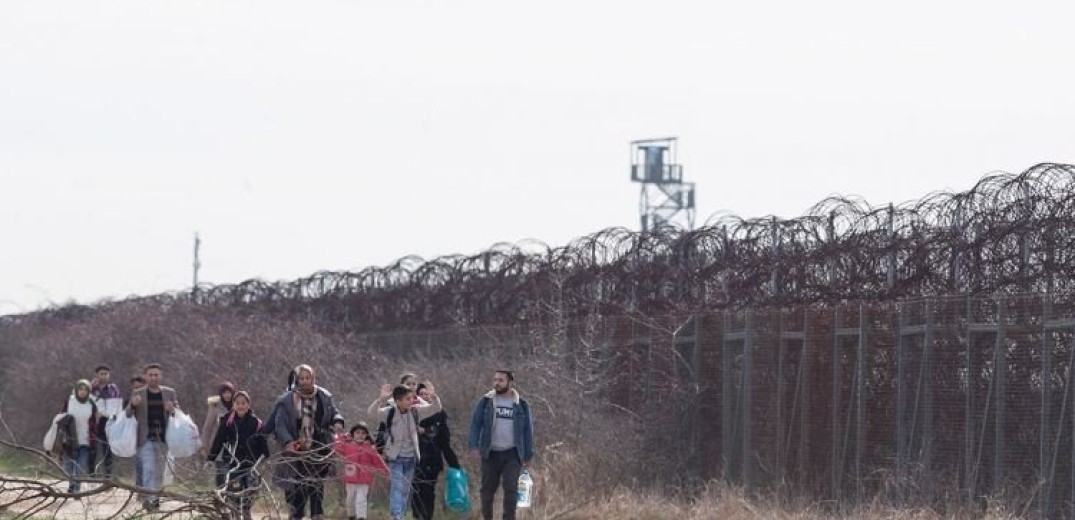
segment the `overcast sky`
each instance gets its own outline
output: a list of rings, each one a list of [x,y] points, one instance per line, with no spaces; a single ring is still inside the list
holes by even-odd
[[[202,280],[215,283],[296,278],[323,269],[358,269],[412,254],[474,253],[496,242],[540,239],[554,246],[609,226],[637,227],[638,187],[628,182],[629,140],[676,134],[687,178],[697,183],[700,222],[714,212],[794,217],[830,193],[860,195],[877,204],[918,198],[930,191],[967,188],[992,170],[1021,171],[1038,162],[1075,162],[1071,2],[878,2],[474,1],[375,2],[81,1],[10,0],[0,4],[0,315],[44,306],[182,289],[190,286],[192,234],[204,238]]]

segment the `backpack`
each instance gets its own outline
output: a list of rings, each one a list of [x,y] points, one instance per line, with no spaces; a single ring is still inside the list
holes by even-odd
[[[394,416],[396,412],[396,406],[393,404],[387,414],[386,420],[379,423],[375,437],[374,442],[375,449],[379,454],[384,455],[384,450],[386,446],[392,439],[391,429]],[[418,410],[412,407],[410,411],[416,425],[419,423],[418,414]]]

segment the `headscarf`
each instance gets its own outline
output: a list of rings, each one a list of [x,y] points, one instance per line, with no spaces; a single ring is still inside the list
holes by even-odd
[[[294,371],[296,375],[295,385],[294,389],[296,393],[307,399],[312,398],[316,392],[316,374],[314,370],[310,365],[302,364],[296,367]],[[304,391],[300,386],[298,382],[299,377],[303,371],[308,372],[313,380],[313,384],[310,390]]]
[[[79,379],[73,386],[72,393],[75,398],[79,403],[84,404],[89,401],[90,397],[91,385],[89,381],[85,379]],[[87,394],[85,398],[80,398],[78,394],[78,389],[81,387],[85,387],[87,391]]]
[[[236,391],[235,385],[228,381],[224,381],[219,386],[218,391],[219,401],[227,410],[231,410]],[[230,400],[225,400],[223,396],[224,392],[229,392],[233,395]]]
[[[300,423],[299,439],[304,449],[309,449],[314,439],[315,425],[314,421],[317,410],[316,389],[316,384],[313,384],[309,391],[304,391],[298,384],[298,377],[304,371],[308,372],[312,378],[316,377],[314,370],[310,365],[302,364],[296,367],[294,371],[296,375],[296,384],[294,390],[296,408],[299,413]]]

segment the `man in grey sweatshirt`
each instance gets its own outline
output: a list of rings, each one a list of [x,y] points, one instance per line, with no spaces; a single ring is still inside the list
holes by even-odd
[[[528,403],[513,386],[514,377],[511,371],[499,370],[494,373],[492,390],[477,400],[472,414],[468,440],[468,445],[473,457],[481,459],[481,482],[480,491],[482,515],[484,520],[492,520],[494,496],[498,487],[503,486],[503,520],[514,520],[517,502],[518,481],[522,469],[529,468],[533,458],[533,423]]]

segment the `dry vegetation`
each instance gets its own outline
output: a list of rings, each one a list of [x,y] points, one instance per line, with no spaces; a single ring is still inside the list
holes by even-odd
[[[263,416],[284,385],[288,368],[305,361],[319,369],[319,383],[332,391],[349,422],[362,419],[381,382],[393,380],[403,371],[413,371],[434,381],[449,413],[455,448],[463,453],[471,402],[487,388],[492,369],[509,366],[518,372],[520,390],[532,403],[537,431],[536,507],[523,518],[595,519],[884,518],[1017,518],[997,502],[982,509],[941,511],[887,507],[883,501],[840,509],[827,504],[766,495],[748,500],[741,491],[714,483],[685,493],[675,458],[659,450],[666,429],[642,427],[659,425],[664,415],[645,410],[631,411],[607,404],[607,393],[617,382],[600,378],[600,360],[584,340],[569,347],[560,333],[519,332],[511,329],[464,330],[448,334],[346,335],[327,331],[314,320],[247,315],[239,311],[178,306],[167,310],[120,304],[87,319],[34,321],[0,328],[0,366],[3,371],[0,392],[4,420],[16,442],[37,447],[47,425],[77,378],[85,377],[99,361],[111,364],[117,377],[124,380],[146,361],[164,363],[166,384],[177,388],[184,408],[200,422],[206,397],[221,379],[231,380],[254,395],[255,409]],[[660,408],[675,415],[676,387],[657,388],[670,399]]]

